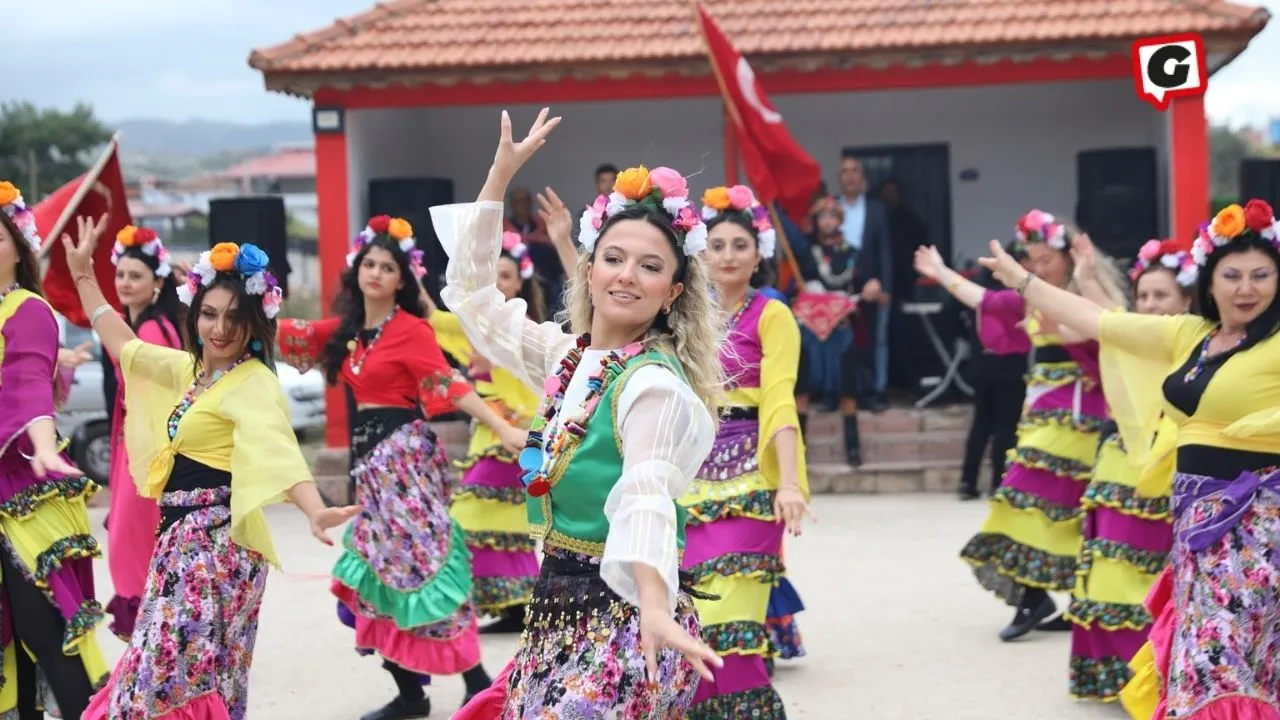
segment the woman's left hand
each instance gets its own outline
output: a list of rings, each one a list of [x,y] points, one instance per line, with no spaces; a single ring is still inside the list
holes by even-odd
[[[651,608],[640,607],[640,641],[650,683],[658,681],[658,655],[664,648],[670,648],[680,651],[706,681],[713,682],[714,676],[708,665],[718,668],[723,668],[723,661],[716,652],[707,645],[692,636],[661,608],[655,606]]]
[[[1078,282],[1085,282],[1095,279],[1097,274],[1096,257],[1093,244],[1087,234],[1079,233],[1073,238],[1070,251],[1074,266],[1073,278]]]
[[[80,470],[70,463],[59,453],[55,450],[36,451],[30,459],[30,464],[35,475],[42,479],[51,473],[69,477],[78,477],[84,474]]]
[[[774,513],[778,523],[785,523],[787,532],[796,537],[801,536],[803,519],[807,515],[812,521],[816,522],[817,518],[799,490],[794,487],[782,487],[775,493],[774,508]]]
[[[92,276],[94,251],[101,236],[105,229],[108,216],[105,212],[96,222],[86,216],[77,216],[77,236],[74,242],[68,233],[64,233],[62,237],[68,269],[73,278],[77,278],[81,276]]]
[[[993,272],[994,278],[1008,288],[1019,288],[1030,273],[1020,263],[1005,251],[999,240],[991,240],[989,247],[992,257],[983,257],[978,259],[979,264]]]
[[[313,536],[325,545],[333,546],[333,541],[328,537],[327,530],[341,525],[359,513],[362,509],[362,505],[350,505],[343,507],[328,507],[318,511],[310,518],[310,528]]]
[[[74,349],[60,348],[57,355],[57,364],[61,367],[67,369],[74,369],[94,358],[90,353],[93,346],[93,341],[86,341]]]

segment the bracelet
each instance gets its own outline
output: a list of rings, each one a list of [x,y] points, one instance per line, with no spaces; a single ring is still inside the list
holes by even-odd
[[[947,293],[954,294],[956,290],[964,280],[963,276],[956,275],[958,276],[950,283],[946,287]]]
[[[86,274],[82,274],[77,276],[74,280],[74,284],[78,286],[81,282],[86,280],[91,281],[96,281],[96,277],[95,279],[94,276]]]
[[[1033,272],[1027,272],[1022,281],[1016,290],[1019,295],[1024,295],[1030,283],[1036,276]]]
[[[94,310],[90,319],[90,328],[96,326],[96,322],[106,313],[111,311],[114,309],[108,304],[104,303]]]

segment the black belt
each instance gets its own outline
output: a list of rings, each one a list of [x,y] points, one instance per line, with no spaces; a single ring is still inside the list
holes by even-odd
[[[1071,362],[1075,361],[1065,347],[1057,345],[1035,347],[1032,356],[1033,363],[1059,363]]]
[[[722,408],[720,413],[722,420],[758,420],[759,416],[759,407],[735,406],[730,407]]]
[[[161,506],[161,521],[156,533],[157,537],[163,534],[187,516],[197,511],[208,508],[223,507],[230,508],[229,498],[226,502],[202,505]],[[229,524],[232,520],[228,517],[213,524],[209,529],[217,528]]]

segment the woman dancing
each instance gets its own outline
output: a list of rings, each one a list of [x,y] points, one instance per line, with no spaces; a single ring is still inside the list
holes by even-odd
[[[472,592],[471,563],[462,531],[449,514],[451,482],[446,475],[447,461],[421,407],[432,400],[446,400],[487,425],[512,455],[524,446],[525,432],[513,427],[479,397],[443,357],[425,313],[419,280],[425,273],[410,224],[402,219],[376,215],[354,240],[333,317],[318,321],[287,320],[282,325],[279,341],[285,361],[303,371],[320,364],[331,385],[340,379],[352,391],[357,409],[351,441],[357,502],[364,508],[346,530],[343,554],[334,568],[333,591],[340,601],[340,617],[355,629],[357,649],[379,653],[399,692],[386,706],[366,714],[363,720],[384,720],[424,717],[431,713],[420,675],[463,675],[468,697],[484,689],[491,681],[481,662]]]
[[[472,556],[473,589],[472,598],[478,612],[501,619],[480,629],[481,634],[522,632],[526,607],[539,571],[534,542],[530,536],[525,507],[525,494],[516,455],[505,448],[501,438],[488,425],[479,425],[472,434],[467,457],[454,464],[463,471],[460,490],[452,497],[451,514],[464,530],[467,547]],[[474,353],[471,362],[471,377],[478,395],[512,426],[527,429],[541,399],[511,373]],[[547,319],[545,303],[529,252],[518,233],[504,232],[495,283],[507,301],[519,297],[525,301],[530,321],[537,323]],[[445,313],[432,313],[433,319]]]
[[[80,299],[106,350],[121,366],[126,398],[125,439],[132,474],[141,496],[160,500],[160,527],[135,630],[107,685],[95,695],[83,719],[178,720],[241,720],[247,713],[248,678],[269,565],[279,565],[262,508],[287,499],[307,515],[313,536],[329,545],[326,530],[346,522],[359,508],[326,508],[312,481],[291,426],[287,401],[274,372],[274,319],[283,296],[267,269],[268,256],[251,244],[220,243],[202,254],[179,291],[180,299],[194,309],[183,322],[188,351],[143,342],[105,300],[93,274],[93,253],[106,221],[106,214],[96,222],[78,217],[78,241],[61,238]],[[79,717],[60,699],[66,717]]]
[[[798,536],[808,505],[808,485],[795,401],[795,385],[800,353],[800,331],[787,306],[756,291],[768,281],[766,259],[772,258],[777,238],[768,213],[747,186],[709,188],[704,194],[702,216],[708,227],[708,249],[704,256],[711,268],[721,308],[727,318],[727,340],[719,356],[728,382],[728,395],[713,449],[680,501],[688,515],[686,550],[681,567],[695,579],[701,592],[719,598],[713,601],[697,601],[703,640],[723,657],[724,667],[714,672],[715,680],[698,686],[691,718],[786,718],[785,706],[770,682],[765,662],[772,654],[766,621],[771,591],[783,572],[780,554],[785,529]]]
[[[1275,589],[1280,570],[1280,452],[1280,338],[1280,304],[1275,303],[1280,262],[1280,228],[1268,203],[1254,198],[1244,207],[1230,205],[1202,227],[1190,251],[1199,269],[1196,300],[1204,317],[1107,313],[1016,268],[996,249],[983,261],[1006,286],[1019,288],[1026,301],[1057,321],[1099,340],[1104,387],[1127,448],[1134,452],[1150,447],[1163,411],[1177,426],[1176,472],[1172,497],[1174,537],[1169,564],[1152,591],[1147,604],[1155,619],[1150,636],[1161,684],[1152,717],[1192,720],[1280,719],[1280,608]]]
[[[37,255],[40,243],[33,214],[14,185],[0,181],[0,409],[0,574],[0,717],[43,718],[44,682],[67,718],[80,718],[94,690],[109,672],[94,635],[104,611],[94,597],[92,559],[102,554],[91,530],[85,503],[98,488],[65,459],[54,422],[59,332],[53,311],[42,295]]]
[[[995,352],[1035,352],[1018,438],[1001,486],[992,498],[990,513],[981,531],[965,545],[960,556],[974,566],[978,582],[1018,609],[1009,625],[999,633],[1005,642],[1024,636],[1057,611],[1049,592],[1069,592],[1075,585],[1076,562],[1081,548],[1081,498],[1090,477],[1106,410],[1097,373],[1096,345],[1075,340],[1070,332],[1027,308],[1021,296],[1011,291],[988,291],[947,268],[934,247],[917,249],[915,264],[918,273],[937,281],[964,304],[979,310],[979,334],[985,346]],[[1034,209],[1016,223],[1017,236],[1044,282],[1090,294],[1105,303],[1122,304],[1125,298],[1109,262],[1088,263],[1076,274],[1071,254],[1094,253],[1086,237],[1076,234],[1047,213]],[[1084,268],[1097,268],[1096,276],[1084,278]]]
[[[107,521],[108,539],[108,558],[115,595],[106,607],[113,618],[111,631],[127,643],[132,634],[156,541],[156,531],[160,523],[160,509],[155,499],[141,496],[130,473],[124,438],[124,427],[126,414],[124,384],[119,365],[112,362],[112,371],[116,376],[110,449],[110,476],[111,502]],[[179,350],[183,346],[179,330],[185,322],[185,308],[179,299],[167,248],[153,230],[130,225],[118,232],[111,258],[116,268],[115,288],[124,310],[124,319],[142,341]]]
[[[544,559],[517,654],[491,688],[475,699],[454,718],[605,717],[682,718],[692,703],[699,673],[711,680],[707,665],[722,665],[714,651],[698,641],[698,615],[679,572],[685,513],[675,499],[682,495],[713,444],[716,400],[725,382],[715,353],[720,345],[719,319],[710,296],[710,279],[698,255],[706,246],[706,230],[688,199],[685,181],[673,170],[634,168],[619,174],[611,195],[601,196],[583,215],[579,238],[584,250],[565,293],[574,335],[563,332],[559,323],[532,323],[523,300],[507,300],[495,285],[506,186],[559,122],[542,110],[525,140],[513,142],[509,116],[502,114],[501,139],[487,180],[475,204],[432,208],[433,222],[451,258],[442,297],[464,322],[477,351],[546,394],[520,457],[533,535],[544,540]]]
[[[1173,479],[1176,426],[1166,418],[1142,466],[1134,465],[1114,421],[1104,423],[1092,479],[1080,502],[1084,513],[1083,544],[1077,567],[1077,582],[1065,618],[1073,623],[1068,692],[1075,698],[1114,703],[1131,674],[1129,664],[1145,641],[1153,619],[1142,603],[1166,563],[1172,537],[1169,515],[1169,497]],[[1142,314],[1177,315],[1191,311],[1198,272],[1187,243],[1152,240],[1143,246],[1130,273],[1136,310]]]

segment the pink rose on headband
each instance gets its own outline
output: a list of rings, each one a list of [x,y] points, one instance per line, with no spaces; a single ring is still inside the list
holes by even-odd
[[[664,198],[683,197],[688,197],[688,187],[684,178],[679,172],[667,167],[658,167],[649,172],[649,181],[652,186],[658,187]]]
[[[1146,262],[1150,262],[1160,255],[1162,244],[1160,240],[1153,239],[1146,242],[1139,250],[1138,257]]]
[[[754,194],[749,187],[742,185],[735,185],[729,189],[729,197],[731,205],[734,209],[740,211],[745,210],[751,206],[755,200]]]

